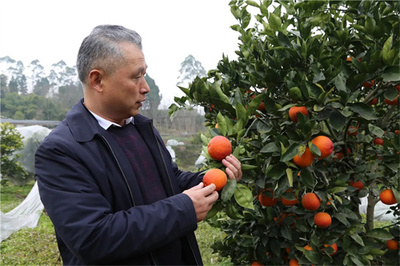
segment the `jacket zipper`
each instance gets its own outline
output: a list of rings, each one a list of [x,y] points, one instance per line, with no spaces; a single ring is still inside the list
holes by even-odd
[[[160,144],[153,130],[153,134],[156,140],[158,149],[162,159],[164,168],[167,175],[168,179],[173,195],[175,195],[174,189],[173,188],[171,179],[167,169],[165,160],[163,154],[161,150]],[[194,258],[196,262],[196,265],[201,265],[203,264],[198,262],[197,257],[195,254],[194,249],[190,241],[190,240],[186,234],[185,236],[187,239],[187,241],[192,252]]]
[[[113,156],[115,160],[122,175],[129,192],[130,197],[132,202],[133,207],[135,207],[135,202],[133,196],[133,194],[126,177],[114,152],[111,146],[105,137],[101,135],[101,137],[106,145],[107,145]],[[150,259],[153,265],[157,265],[156,262],[156,261],[152,253],[153,252],[149,252]]]
[[[101,136],[103,140],[106,144],[111,152],[115,160],[116,161],[120,171],[122,175],[129,192],[130,197],[132,202],[133,207],[135,206],[135,202],[133,196],[133,194],[126,177],[124,173],[116,156],[111,146],[107,140],[104,136]]]

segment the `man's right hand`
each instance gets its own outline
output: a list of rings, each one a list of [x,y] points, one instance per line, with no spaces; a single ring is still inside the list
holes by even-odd
[[[187,194],[191,199],[193,203],[195,210],[198,222],[202,221],[206,216],[219,196],[217,191],[215,190],[216,186],[213,184],[204,187],[204,184],[202,182],[197,185],[187,190],[183,191],[183,193]]]

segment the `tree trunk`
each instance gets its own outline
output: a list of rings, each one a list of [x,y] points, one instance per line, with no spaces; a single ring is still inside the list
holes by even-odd
[[[367,232],[373,229],[374,227],[374,209],[376,204],[379,200],[378,198],[369,193],[368,197],[368,201],[366,219],[366,223],[365,227]]]

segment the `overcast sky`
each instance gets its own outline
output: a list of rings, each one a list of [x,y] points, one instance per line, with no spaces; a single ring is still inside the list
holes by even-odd
[[[228,55],[230,59],[236,58],[235,53],[238,48],[238,34],[229,27],[237,23],[230,11],[229,0],[106,0],[71,0],[67,1],[49,0],[0,0],[0,57],[9,56],[15,60],[21,60],[26,67],[32,60],[38,59],[45,68],[61,60],[65,61],[69,66],[74,66],[78,49],[82,41],[97,24],[119,24],[135,30],[143,37],[143,49],[148,66],[148,73],[156,82],[163,96],[163,105],[168,105],[173,102],[173,97],[182,95],[181,91],[176,87],[181,64],[188,55],[192,55],[201,62],[206,71],[216,68],[217,63],[222,58],[222,54]]]

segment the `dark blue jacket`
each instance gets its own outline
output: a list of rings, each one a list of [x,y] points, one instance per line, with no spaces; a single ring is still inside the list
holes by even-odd
[[[181,192],[201,182],[202,177],[199,173],[181,172],[173,162],[159,134],[152,125],[152,120],[140,115],[136,116],[134,121],[155,159],[168,198],[149,205],[145,206],[133,171],[123,152],[108,132],[99,126],[97,121],[88,111],[81,100],[67,115],[65,120],[47,136],[36,152],[35,163],[36,173],[41,199],[54,225],[60,252],[65,265],[77,265],[122,264],[139,265],[158,264],[157,257],[151,252],[176,239],[182,239],[185,258],[191,264],[202,264],[200,254],[194,234],[197,227],[196,215],[191,199]]]

